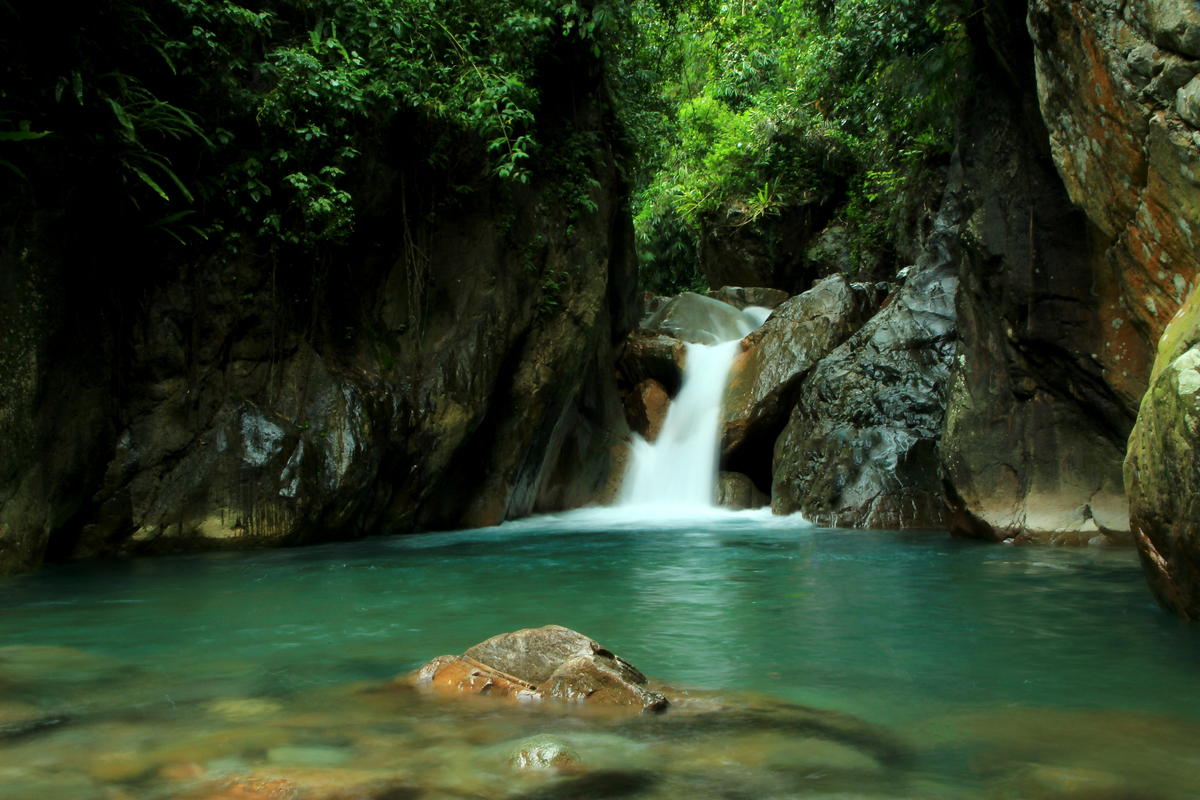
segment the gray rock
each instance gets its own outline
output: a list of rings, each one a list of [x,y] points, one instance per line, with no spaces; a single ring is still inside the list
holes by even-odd
[[[1134,17],[1148,29],[1155,43],[1160,46],[1186,55],[1200,57],[1200,6],[1193,0],[1132,0],[1130,7]]]
[[[743,340],[742,349],[733,363],[722,406],[722,454],[726,459],[736,456],[738,450],[766,436],[772,444],[795,402],[800,378],[818,361],[857,331],[879,306],[872,291],[856,291],[843,275],[835,275],[818,282],[812,289],[788,300],[777,308],[766,322]]]
[[[1151,85],[1151,92],[1161,100],[1167,103],[1173,103],[1176,99],[1176,93],[1200,72],[1200,63],[1184,60],[1172,55],[1164,59],[1162,71],[1154,80]]]
[[[741,473],[728,471],[721,471],[718,476],[714,494],[714,501],[718,506],[732,510],[758,509],[770,505],[770,498],[758,489],[749,477]]]
[[[1194,127],[1200,128],[1200,78],[1192,78],[1188,83],[1177,91],[1175,105],[1178,115]]]
[[[820,525],[866,527],[941,527],[950,521],[939,475],[938,450],[945,406],[946,385],[954,350],[956,273],[952,253],[960,217],[956,186],[948,190],[928,248],[894,299],[856,334],[813,367],[789,421],[775,446],[772,510],[779,515],[801,511],[808,520]]]
[[[1162,68],[1158,48],[1151,44],[1144,44],[1132,49],[1127,59],[1131,71],[1148,79],[1154,77]]]

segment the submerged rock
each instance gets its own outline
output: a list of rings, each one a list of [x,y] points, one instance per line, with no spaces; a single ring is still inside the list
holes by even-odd
[[[579,754],[569,742],[561,738],[547,734],[541,734],[523,741],[515,748],[508,761],[510,768],[522,772],[571,769],[579,766],[581,760]]]
[[[741,510],[761,508],[770,505],[770,498],[758,489],[752,480],[744,474],[736,472],[721,471],[716,482],[714,496],[714,501],[716,505],[732,510]]]
[[[1123,475],[1129,496],[1132,525],[1142,562],[1156,598],[1165,606],[1187,618],[1200,620],[1200,461],[1196,455],[1200,447],[1200,293],[1195,293],[1169,326],[1160,346],[1149,390],[1143,402],[1130,442]]]
[[[646,688],[647,679],[640,671],[590,638],[561,626],[551,625],[496,636],[467,650],[462,656],[439,656],[421,668],[414,679],[415,684],[467,693],[512,698],[519,701],[555,700],[586,703],[595,706],[635,707],[640,711],[663,711],[669,703],[664,696]]]

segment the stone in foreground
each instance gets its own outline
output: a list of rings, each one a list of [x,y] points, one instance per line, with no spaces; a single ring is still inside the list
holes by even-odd
[[[520,702],[536,702],[546,700],[584,703],[591,706],[635,708],[642,712],[662,712],[669,703],[664,696],[647,688],[645,676],[630,664],[584,635],[561,626],[551,625],[536,629],[526,629],[494,637],[469,649],[461,656],[438,656],[416,673],[415,685],[437,690],[508,698]]]

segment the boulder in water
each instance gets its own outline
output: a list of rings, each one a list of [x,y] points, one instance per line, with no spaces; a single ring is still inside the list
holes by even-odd
[[[510,768],[520,772],[529,772],[571,769],[578,767],[580,763],[580,756],[570,742],[552,735],[541,734],[522,741],[513,751],[508,761]]]
[[[714,494],[714,502],[719,506],[732,510],[741,510],[761,508],[770,504],[770,498],[761,491],[757,487],[749,477],[742,473],[726,471],[721,471],[718,476]]]
[[[518,701],[554,700],[580,702],[598,706],[636,707],[640,711],[659,712],[668,706],[666,698],[646,687],[647,678],[630,664],[586,636],[561,626],[550,625],[536,629],[526,629],[494,637],[469,649],[461,656],[440,656],[422,667],[416,674],[414,685],[468,693],[511,698]]]
[[[712,345],[741,338],[757,327],[758,321],[729,304],[691,292],[685,292],[669,301],[646,321],[645,328],[664,332],[683,341],[697,344]]]
[[[642,436],[648,442],[653,443],[660,432],[670,404],[670,397],[662,383],[650,377],[639,383],[624,400],[624,411],[630,429]]]

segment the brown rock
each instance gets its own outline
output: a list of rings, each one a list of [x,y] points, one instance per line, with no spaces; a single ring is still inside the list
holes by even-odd
[[[455,693],[485,694],[497,697],[519,697],[523,693],[530,696],[536,691],[537,687],[511,675],[506,674],[467,656],[441,656],[434,659],[419,670],[415,681],[416,685],[430,687],[436,690]]]
[[[658,712],[664,711],[668,704],[666,698],[630,680],[611,658],[595,655],[582,655],[571,659],[558,668],[540,688],[540,693],[544,698],[573,702],[580,702],[608,706],[633,706],[645,711]]]
[[[456,693],[486,694],[521,701],[537,700],[586,701],[592,705],[624,707],[634,706],[643,711],[662,711],[668,702],[662,695],[644,688],[647,678],[630,664],[587,637],[561,626],[552,625],[499,635],[471,648],[462,656],[440,656],[419,669],[414,680],[415,685]]]
[[[655,331],[640,329],[633,332],[626,340],[624,350],[619,363],[619,368],[629,382],[636,385],[647,379],[653,379],[661,383],[672,397],[677,393],[681,385],[686,356],[686,346],[681,340]]]
[[[651,378],[638,383],[626,398],[624,402],[625,415],[630,428],[641,436],[648,442],[653,443],[659,434],[670,404],[670,398],[664,386],[658,381]]]

